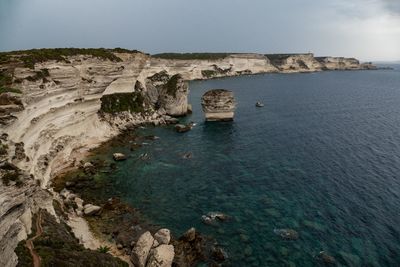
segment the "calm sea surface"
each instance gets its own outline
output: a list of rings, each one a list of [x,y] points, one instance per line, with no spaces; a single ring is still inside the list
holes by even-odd
[[[197,122],[193,130],[184,134],[177,134],[171,126],[141,130],[142,134],[159,136],[159,139],[134,152],[129,152],[129,146],[113,148],[111,152],[122,151],[131,155],[130,159],[119,164],[118,171],[107,178],[113,181],[113,190],[134,206],[139,208],[150,221],[173,230],[176,236],[193,226],[203,233],[214,236],[228,253],[232,266],[320,266],[315,257],[322,250],[335,257],[341,266],[400,266],[400,69],[392,70],[314,73],[310,74],[273,74],[191,82],[190,101],[193,105],[194,114],[182,120]],[[234,91],[238,104],[235,121],[231,123],[204,123],[200,102],[201,94],[212,88],[226,88]],[[232,217],[232,220],[211,226],[202,223],[201,216],[214,211],[222,212]],[[283,241],[273,230],[284,228],[294,229],[300,234],[297,241]],[[145,152],[151,158],[144,161],[137,158]],[[256,100],[265,103],[265,108],[255,108]],[[181,158],[188,151],[194,156],[190,159]]]

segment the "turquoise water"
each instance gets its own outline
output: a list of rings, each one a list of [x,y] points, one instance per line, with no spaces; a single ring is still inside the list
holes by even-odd
[[[113,190],[142,211],[149,220],[172,229],[177,236],[193,226],[203,233],[214,236],[229,254],[231,266],[318,266],[322,264],[314,257],[322,250],[331,255],[343,266],[399,266],[400,262],[400,70],[381,70],[377,71],[329,72],[307,74],[273,74],[191,82],[190,101],[193,105],[194,114],[183,120],[197,122],[193,130],[184,134],[178,134],[170,127],[143,129],[141,134],[161,137],[136,151],[130,153],[128,147],[114,147],[112,151],[123,151],[131,155],[128,161],[119,163],[119,169],[109,177],[113,184]],[[238,104],[235,121],[230,123],[204,123],[200,103],[200,96],[210,88],[226,88],[234,91]],[[231,220],[212,226],[202,223],[201,216],[215,210],[231,216]],[[282,240],[273,230],[290,227],[299,233],[299,240]],[[256,100],[265,103],[265,108],[255,108]],[[181,158],[187,151],[194,156],[190,159]],[[138,159],[143,152],[151,157],[146,160]]]

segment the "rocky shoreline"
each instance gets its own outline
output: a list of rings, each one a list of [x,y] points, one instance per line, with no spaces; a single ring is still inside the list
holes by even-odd
[[[143,142],[148,142],[156,139],[151,136],[135,136],[131,131],[122,134],[105,143],[91,152],[86,161],[82,161],[79,168],[53,179],[52,188],[61,195],[60,199],[68,218],[67,223],[76,237],[81,236],[78,241],[86,247],[94,250],[102,246],[107,246],[111,254],[135,266],[171,266],[172,262],[176,266],[193,266],[200,262],[204,262],[211,266],[216,266],[227,258],[216,254],[221,250],[217,242],[210,237],[203,236],[192,227],[178,239],[169,230],[150,223],[143,219],[139,211],[120,200],[110,187],[110,181],[95,180],[93,177],[115,171],[118,166],[119,159],[115,159],[106,161],[96,156],[107,151],[112,147],[129,143],[133,145],[131,149],[139,149]],[[83,220],[87,221],[93,236],[84,238],[80,224]],[[104,240],[99,243],[95,239]]]
[[[193,58],[193,53],[175,58],[160,56],[152,56],[136,51],[121,49],[43,49],[0,53],[0,115],[1,133],[0,154],[1,160],[0,173],[2,180],[0,184],[0,266],[17,266],[18,259],[14,251],[18,243],[28,238],[32,233],[33,217],[44,210],[59,221],[64,217],[57,213],[53,204],[54,200],[62,200],[62,196],[53,190],[50,184],[55,177],[81,166],[80,161],[85,159],[89,150],[118,135],[128,128],[145,124],[160,125],[177,122],[174,117],[183,116],[190,111],[190,105],[186,102],[189,91],[187,80],[206,79],[231,76],[266,73],[278,73],[311,72],[329,70],[364,70],[375,69],[372,64],[361,64],[358,60],[332,57],[317,58],[310,54],[261,55],[257,54],[225,54],[211,57],[207,54]]]

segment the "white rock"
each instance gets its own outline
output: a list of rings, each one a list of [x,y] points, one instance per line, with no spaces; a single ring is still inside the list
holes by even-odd
[[[157,232],[154,236],[154,237],[159,243],[160,244],[169,244],[171,238],[170,234],[170,230],[168,229],[161,229],[157,231]]]
[[[78,210],[83,210],[83,205],[84,201],[80,198],[79,197],[75,197],[75,198],[74,200],[78,208]]]
[[[122,153],[114,153],[113,156],[114,160],[119,161],[125,160],[126,159],[126,155],[125,155]]]
[[[60,195],[66,199],[69,197],[70,193],[70,191],[65,188],[60,192]]]
[[[174,257],[174,247],[171,245],[167,245],[163,244],[165,245],[161,245],[156,248],[152,249],[147,263],[146,267],[168,267],[172,266],[172,264]]]
[[[88,204],[84,206],[84,214],[87,215],[92,215],[99,211],[102,208],[100,207],[95,205],[89,204]]]
[[[153,248],[157,247],[161,244],[156,240],[154,240],[152,247]]]
[[[95,167],[94,166],[92,163],[88,162],[87,162],[85,163],[84,163],[83,167],[85,168],[83,169],[91,168]]]
[[[136,243],[132,251],[131,256],[131,260],[133,264],[137,267],[142,267],[146,266],[146,264],[149,253],[154,241],[153,237],[149,231],[148,231],[143,234],[140,237]]]

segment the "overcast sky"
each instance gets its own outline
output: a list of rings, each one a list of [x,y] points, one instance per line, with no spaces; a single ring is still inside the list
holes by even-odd
[[[317,55],[354,56],[362,60],[400,60],[400,0],[0,0],[0,47],[1,51],[46,47],[122,47],[141,50],[150,53],[173,52],[257,52],[266,53],[313,52]]]

